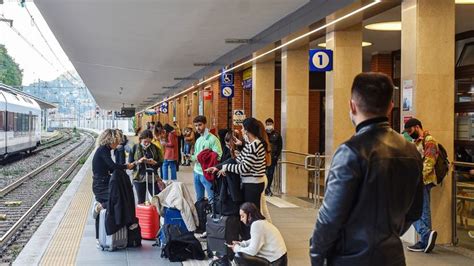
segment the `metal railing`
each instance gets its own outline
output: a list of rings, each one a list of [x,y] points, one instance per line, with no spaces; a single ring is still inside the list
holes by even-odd
[[[323,198],[322,192],[324,192],[323,185],[322,178],[324,181],[325,165],[325,160],[330,157],[319,153],[314,154],[310,154],[298,152],[287,150],[283,150],[282,153],[284,155],[295,155],[303,157],[301,161],[297,160],[279,160],[278,163],[272,186],[272,190],[280,194],[282,193],[282,165],[290,165],[303,168],[304,170],[308,172],[308,198],[312,199],[315,208],[319,208],[321,204],[321,201]]]

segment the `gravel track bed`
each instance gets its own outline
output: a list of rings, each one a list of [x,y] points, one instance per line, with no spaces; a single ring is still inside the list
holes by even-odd
[[[58,145],[41,151],[37,153],[27,157],[23,159],[9,164],[0,166],[0,188],[3,188],[16,181],[20,177],[25,175],[39,167],[52,159],[61,153],[65,151],[71,146],[78,141],[74,136],[73,138],[63,143]]]
[[[79,141],[84,140],[83,144],[37,175],[23,184],[0,200],[0,214],[7,214],[7,219],[0,222],[0,236],[6,233],[17,220],[31,207],[70,166],[83,152],[93,144],[95,140],[88,135],[82,134]],[[82,165],[79,165],[68,178],[63,180],[55,193],[49,198],[47,202],[28,223],[24,225],[11,242],[0,247],[0,265],[10,265],[47,215],[67,187],[71,180],[79,170]],[[21,201],[21,206],[6,206],[4,203],[10,201]],[[56,155],[66,150],[64,146],[64,150],[56,151]]]
[[[71,173],[71,174],[62,184],[55,193],[51,196],[47,202],[38,212],[30,222],[19,231],[16,235],[14,240],[11,244],[6,247],[0,247],[0,265],[11,265],[15,259],[20,253],[29,240],[33,235],[59,199],[63,192],[65,191],[71,180],[77,173],[80,169],[80,166]]]

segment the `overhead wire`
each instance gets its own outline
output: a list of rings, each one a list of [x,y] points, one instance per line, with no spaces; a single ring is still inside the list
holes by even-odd
[[[53,68],[56,72],[61,73],[61,72],[45,55],[38,50],[35,45],[28,40],[20,31],[13,26],[8,27],[14,32],[26,43],[46,62]],[[69,78],[65,76],[65,77],[71,84],[75,84]],[[2,14],[0,14],[1,16],[1,18],[6,19],[6,17]]]
[[[25,8],[33,23],[40,35],[46,44],[50,51],[67,74],[74,80],[80,84],[83,82],[79,80],[74,76],[70,73],[70,72],[63,64],[57,55],[52,48],[41,30],[36,22],[36,21],[26,5],[25,4]]]

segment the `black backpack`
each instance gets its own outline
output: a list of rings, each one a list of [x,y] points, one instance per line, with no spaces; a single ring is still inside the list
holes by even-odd
[[[142,246],[141,241],[142,241],[141,234],[141,229],[139,223],[138,225],[138,220],[139,219],[135,218],[135,222],[127,228],[127,247],[138,247]]]
[[[437,179],[437,184],[441,184],[441,183],[448,173],[449,169],[449,162],[446,150],[445,149],[442,145],[438,143],[438,156],[435,165],[435,172]]]
[[[199,221],[199,225],[195,232],[198,233],[202,233],[206,231],[206,223],[207,215],[211,213],[212,209],[211,206],[206,198],[203,199],[195,203],[195,207],[198,215]]]
[[[164,230],[165,240],[166,238],[166,243],[162,249],[161,257],[167,258],[172,262],[181,262],[189,259],[200,260],[205,260],[205,255],[201,245],[192,232],[181,233],[178,226],[173,224],[165,224],[161,230]]]

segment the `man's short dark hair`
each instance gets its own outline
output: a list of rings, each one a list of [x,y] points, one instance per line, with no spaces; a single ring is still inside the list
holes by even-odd
[[[200,123],[207,124],[207,120],[205,116],[201,115],[198,115],[200,116],[196,116],[193,120],[193,123]]]
[[[405,123],[404,128],[405,130],[417,125],[422,129],[423,129],[421,121],[415,118],[411,118]]]
[[[269,119],[266,119],[265,123],[270,123],[274,124],[274,120],[271,118],[267,118]]]
[[[367,115],[376,115],[385,116],[387,113],[392,101],[394,86],[390,77],[385,74],[372,72],[368,73],[362,73],[356,76],[353,82],[351,92],[352,98],[356,103],[361,112]]]

